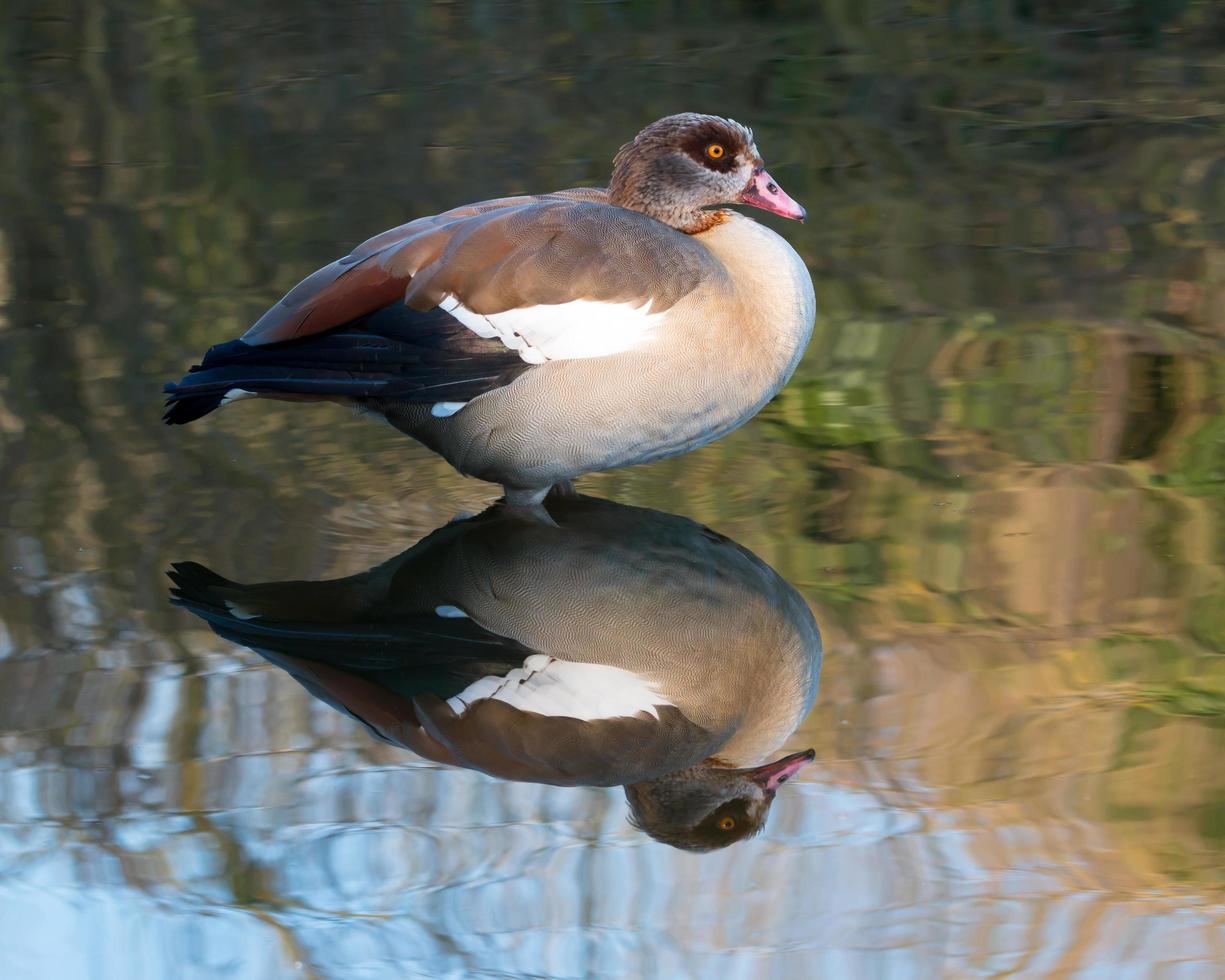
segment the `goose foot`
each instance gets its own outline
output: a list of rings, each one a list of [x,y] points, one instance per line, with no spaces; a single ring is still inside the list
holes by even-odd
[[[562,495],[577,495],[568,481],[565,485],[556,485],[552,487],[531,489],[504,487],[505,496],[499,502],[504,513],[510,516],[517,517],[529,522],[552,527],[558,526],[544,506],[544,501],[558,493]]]
[[[537,488],[525,488],[513,487],[504,485],[504,495],[502,502],[508,507],[531,509],[539,508],[550,491],[551,487]]]

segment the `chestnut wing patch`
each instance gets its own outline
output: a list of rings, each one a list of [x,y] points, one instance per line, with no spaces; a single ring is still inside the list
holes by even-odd
[[[706,278],[724,274],[721,266],[699,242],[647,216],[606,204],[606,193],[595,189],[487,202],[415,221],[371,239],[342,259],[311,274],[266,313],[241,339],[251,347],[305,338],[357,320],[400,298],[422,313],[441,305],[468,318],[503,318],[506,322],[480,321],[479,331],[504,340],[518,334],[534,347],[557,345],[559,336],[583,331],[594,320],[589,309],[583,317],[542,309],[537,319],[523,313],[531,308],[559,307],[577,302],[609,304],[615,317],[632,310],[645,315],[664,313]]]

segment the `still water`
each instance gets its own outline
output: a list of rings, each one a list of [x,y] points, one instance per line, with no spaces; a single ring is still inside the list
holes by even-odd
[[[1225,947],[1225,25],[1214,3],[977,4],[829,3],[816,18],[799,3],[403,4],[80,3],[10,0],[0,12],[0,974],[7,978],[538,976],[1221,976]],[[744,430],[685,458],[581,480],[607,576],[596,599],[618,610],[608,630],[590,617],[594,593],[555,588],[539,601],[573,645],[623,651],[655,633],[704,637],[702,683],[715,684],[761,644],[763,609],[800,631],[810,609],[823,640],[805,647],[816,704],[776,725],[769,758],[813,747],[817,758],[780,790],[759,836],[700,854],[659,842],[635,826],[621,786],[505,781],[485,768],[442,765],[382,739],[344,676],[305,684],[294,648],[169,602],[171,564],[240,582],[376,581],[427,535],[468,536],[494,496],[398,434],[329,406],[240,404],[187,429],[160,426],[160,388],[211,343],[237,335],[293,282],[371,234],[412,217],[488,196],[604,182],[614,150],[650,119],[685,108],[731,115],[752,124],[771,171],[810,212],[803,227],[765,216],[809,263],[820,309],[812,345],[793,383]],[[388,665],[361,659],[372,630],[408,630],[420,570],[371,608],[332,586],[290,586],[268,621],[299,624],[363,684]],[[693,594],[686,561],[654,546],[671,535],[729,590],[708,608],[658,598]],[[417,678],[384,684],[401,703],[421,693]]]

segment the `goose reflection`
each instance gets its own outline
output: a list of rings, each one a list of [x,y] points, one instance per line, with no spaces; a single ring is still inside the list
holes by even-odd
[[[813,703],[822,659],[818,627],[801,596],[761,560],[727,538],[685,518],[589,497],[548,500],[549,522],[495,508],[438,529],[400,555],[360,575],[324,582],[233,583],[192,562],[173,565],[174,601],[206,620],[218,635],[251,648],[292,675],[314,695],[364,724],[374,736],[440,763],[474,769],[501,778],[559,785],[624,786],[633,824],[657,840],[689,850],[710,850],[747,838],[762,829],[777,789],[815,756],[811,749],[762,764],[796,729]]]

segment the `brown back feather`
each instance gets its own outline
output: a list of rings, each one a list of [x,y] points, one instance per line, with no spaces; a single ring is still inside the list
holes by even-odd
[[[449,294],[477,313],[491,314],[533,305],[565,303],[577,299],[650,305],[653,311],[667,310],[707,277],[724,274],[708,251],[689,237],[646,216],[607,204],[607,193],[599,189],[580,189],[487,201],[407,223],[368,240],[347,256],[309,275],[257,321],[241,340],[252,345],[269,344],[321,333],[369,313],[401,297],[415,309],[430,309]]]

